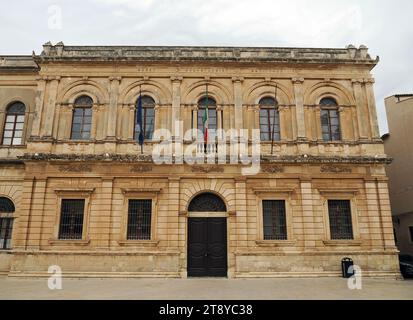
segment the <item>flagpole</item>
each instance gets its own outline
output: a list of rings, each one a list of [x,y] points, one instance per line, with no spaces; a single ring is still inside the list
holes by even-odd
[[[271,141],[271,155],[273,154],[274,142],[274,135],[275,121],[275,117],[277,105],[277,91],[278,85],[275,86],[275,91],[274,108],[273,121],[272,125],[272,129],[271,136],[272,134]]]
[[[209,115],[208,106],[209,102],[208,91],[208,84],[206,84],[206,111],[205,109],[206,117],[208,125],[209,127]],[[208,134],[208,128],[205,128],[204,126],[204,141],[205,139],[204,144],[204,150],[205,154],[207,152]],[[205,138],[205,129],[206,131],[206,139]],[[205,123],[204,124],[205,126]]]
[[[139,86],[140,90],[139,97],[141,105],[142,103],[141,88],[141,87],[141,85]],[[143,122],[141,118],[140,122],[141,124],[140,129],[141,133],[139,134],[142,134],[142,130],[143,130],[142,126]],[[140,144],[141,148],[141,154],[143,154],[143,143]],[[140,114],[141,116],[142,118],[142,113]]]

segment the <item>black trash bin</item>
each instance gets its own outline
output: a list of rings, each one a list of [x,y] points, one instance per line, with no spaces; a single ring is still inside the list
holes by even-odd
[[[355,272],[354,273],[354,268],[351,268],[351,271],[350,269],[354,264],[352,259],[350,258],[343,258],[341,262],[342,270],[342,274],[343,278],[349,278],[353,276]]]

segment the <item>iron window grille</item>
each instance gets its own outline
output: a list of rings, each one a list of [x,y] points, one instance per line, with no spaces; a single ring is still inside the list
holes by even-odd
[[[221,198],[216,195],[212,193],[203,193],[201,194],[196,196],[190,203],[188,207],[188,211],[191,212],[225,212],[227,211],[226,206],[224,202]]]
[[[321,120],[322,132],[323,140],[327,142],[330,141],[341,141],[341,136],[340,119],[337,102],[331,98],[325,98],[320,101],[321,111],[320,110]]]
[[[155,115],[155,102],[152,97],[146,96],[142,96],[142,121],[144,137],[145,140],[152,140],[154,131]],[[134,138],[137,142],[140,133],[136,115],[137,110],[135,108],[135,115]]]
[[[260,135],[261,141],[272,141],[273,138],[275,142],[276,141],[280,141],[281,137],[280,132],[280,123],[278,107],[276,107],[278,104],[274,98],[270,97],[267,97],[260,100],[259,104],[260,108]]]
[[[83,230],[85,201],[85,199],[62,199],[61,206],[61,214],[59,232],[59,239],[66,240],[82,240]]]
[[[151,240],[151,230],[152,208],[152,199],[142,199],[140,200],[129,200],[128,209],[127,239],[128,240]]]
[[[353,240],[353,231],[352,224],[351,209],[350,200],[328,200],[329,219],[330,227],[330,235],[332,240]]]
[[[286,210],[285,204],[285,200],[263,200],[262,204],[263,206],[263,222],[264,240],[287,240]]]
[[[25,120],[25,112],[26,108],[24,104],[20,102],[15,102],[10,105],[7,109],[3,133],[3,137],[2,144],[5,145],[22,145],[23,133],[24,124]]]
[[[93,101],[90,97],[86,96],[82,96],[77,98],[74,105],[71,134],[71,139],[76,140],[86,140],[90,139],[91,128],[92,122],[92,111]]]

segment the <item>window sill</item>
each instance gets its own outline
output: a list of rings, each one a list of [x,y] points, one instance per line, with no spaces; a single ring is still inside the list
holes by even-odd
[[[3,149],[9,149],[13,148],[18,149],[23,149],[27,148],[27,145],[0,145],[0,148]]]
[[[145,247],[155,247],[158,245],[159,241],[155,240],[121,240],[117,243],[121,246],[126,246]]]
[[[258,246],[265,247],[286,247],[295,246],[296,242],[296,240],[257,240],[256,243]]]
[[[360,246],[362,243],[362,241],[358,240],[324,240],[323,242],[325,246]]]
[[[90,243],[90,239],[80,240],[72,240],[54,239],[49,239],[48,242],[52,245],[63,245],[61,246],[67,245],[82,246],[86,246]]]

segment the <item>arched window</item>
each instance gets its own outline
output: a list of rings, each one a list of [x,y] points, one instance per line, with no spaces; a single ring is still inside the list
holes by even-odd
[[[86,140],[90,139],[91,128],[92,120],[92,112],[93,100],[88,96],[81,96],[76,99],[74,105],[74,106],[71,135],[71,139],[78,140]]]
[[[216,135],[216,131],[218,128],[218,123],[217,108],[216,110],[217,105],[216,101],[211,97],[202,97],[198,102],[197,123],[197,127],[199,131],[203,136],[205,132],[206,120],[208,121],[208,130],[209,140],[214,140]],[[206,109],[208,109],[208,114],[206,114]],[[205,116],[208,115],[208,117]],[[197,137],[200,138],[202,137]]]
[[[22,145],[23,130],[24,126],[26,106],[21,102],[13,102],[6,110],[6,115],[4,128],[3,133],[3,138],[2,145]]]
[[[272,97],[265,97],[260,100],[259,104],[260,110],[260,131],[261,141],[280,141],[280,126],[278,106],[278,102]]]
[[[0,197],[0,250],[6,250],[11,248],[11,243],[13,223],[13,214],[15,211],[15,207],[12,201],[4,197]]]
[[[153,98],[149,96],[141,96],[142,106],[142,122],[144,138],[146,140],[150,140],[153,138],[155,119],[155,102]],[[137,110],[135,110],[135,117],[134,136],[135,140],[139,140],[140,129],[138,125],[137,126],[138,121],[136,114]],[[136,109],[138,106],[136,104]]]
[[[341,141],[340,117],[339,116],[338,105],[335,99],[328,97],[324,98],[320,101],[321,113],[321,121],[323,140],[326,141]]]
[[[216,195],[212,193],[202,193],[193,198],[193,199],[189,205],[188,210],[190,212],[225,212],[227,211],[226,206],[224,202],[221,198]]]

